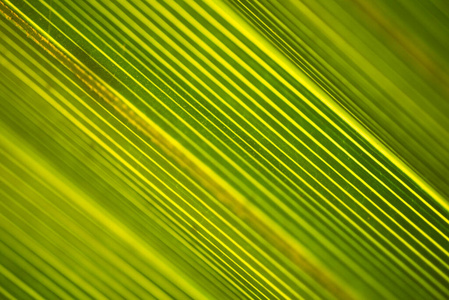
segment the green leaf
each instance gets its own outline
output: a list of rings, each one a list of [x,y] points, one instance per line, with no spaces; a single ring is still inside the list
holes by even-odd
[[[314,299],[444,299],[449,297],[449,74],[449,18],[446,1],[371,1],[321,0],[284,1],[26,0],[0,0],[0,294],[7,298],[74,299],[187,299]]]

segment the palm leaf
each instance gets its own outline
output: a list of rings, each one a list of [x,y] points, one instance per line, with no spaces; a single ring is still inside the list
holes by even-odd
[[[292,299],[308,298],[439,299],[449,298],[448,125],[448,8],[444,1],[291,1],[248,1],[34,0],[0,0],[0,86],[0,293],[7,298],[82,299],[186,298],[233,299],[245,298]]]

